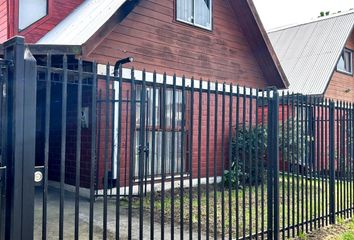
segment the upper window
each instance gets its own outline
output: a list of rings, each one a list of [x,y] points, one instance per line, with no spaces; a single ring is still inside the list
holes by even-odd
[[[19,0],[19,29],[20,31],[26,28],[31,25],[35,22],[47,15],[48,4],[47,1],[49,0]]]
[[[346,49],[345,49],[341,55],[337,65],[337,70],[342,72],[351,74],[353,73],[352,60],[352,52],[350,50]]]
[[[191,24],[200,27],[210,30],[211,30],[212,10],[212,0],[177,0],[177,20]]]

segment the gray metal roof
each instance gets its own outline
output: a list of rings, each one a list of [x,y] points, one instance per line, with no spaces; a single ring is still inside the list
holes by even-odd
[[[338,60],[348,38],[352,31],[354,23],[354,11],[350,11],[345,13],[332,15],[328,17],[320,18],[314,21],[271,31],[268,33],[272,44],[283,68],[290,84],[289,89],[290,92],[306,94],[323,94],[330,80]]]
[[[54,28],[50,31],[41,39],[36,43],[41,44],[71,45],[81,45],[84,43],[108,21],[113,15],[127,0],[86,0]]]

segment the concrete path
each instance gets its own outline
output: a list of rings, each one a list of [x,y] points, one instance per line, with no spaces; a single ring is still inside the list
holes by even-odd
[[[49,187],[48,192],[47,210],[48,214],[47,221],[47,239],[58,239],[59,233],[59,209],[60,197],[59,190],[55,188]],[[75,229],[74,225],[75,221],[75,197],[74,193],[65,191],[64,216],[64,239],[74,239],[74,235]],[[89,200],[86,198],[80,198],[79,227],[79,235],[80,239],[88,239],[89,233]],[[103,199],[97,199],[94,205],[94,239],[102,239],[103,229]],[[35,226],[34,235],[35,239],[42,239],[42,195],[41,191],[36,191],[35,214]],[[107,229],[107,239],[115,239],[116,225],[115,214],[116,210],[115,205],[115,198],[113,198],[108,200]],[[120,214],[120,239],[128,239],[128,216],[126,207],[122,207]],[[133,209],[132,226],[132,239],[139,239],[139,214],[138,209]],[[145,212],[144,214],[143,231],[143,239],[150,239],[150,214]],[[155,220],[154,225],[155,239],[161,239],[161,224]],[[165,239],[171,239],[170,234],[170,224],[166,223],[164,227],[165,231]],[[180,229],[175,226],[174,237],[176,239],[180,239]],[[188,231],[185,230],[184,237],[188,237]],[[193,232],[194,237],[198,235]]]

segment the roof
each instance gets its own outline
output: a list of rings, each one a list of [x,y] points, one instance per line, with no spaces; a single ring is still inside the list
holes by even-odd
[[[290,92],[312,95],[323,94],[326,89],[334,71],[338,60],[347,41],[352,31],[354,23],[354,11],[350,11],[344,13],[332,15],[301,24],[278,29],[269,32],[269,37],[290,84],[289,89]]]
[[[238,20],[241,24],[241,27],[251,47],[261,69],[266,79],[269,86],[276,87],[280,89],[286,88],[290,85],[280,63],[272,46],[269,39],[266,31],[262,23],[252,0],[229,0],[230,4],[233,9]]]
[[[57,45],[62,45],[81,46],[82,54],[86,56],[95,49],[102,40],[114,27],[114,25],[122,21],[132,10],[139,2],[139,0],[86,0],[76,9],[41,39],[36,44],[48,45],[52,44]],[[274,86],[280,88],[285,88],[289,85],[278,59],[271,45],[266,32],[260,20],[252,0],[240,0],[236,1],[230,0],[229,1],[243,28],[243,32],[251,45],[261,69],[267,81],[268,86]]]
[[[69,45],[82,45],[90,39],[117,11],[127,0],[86,0],[77,8],[55,27],[42,38],[38,42],[38,44],[46,44]]]

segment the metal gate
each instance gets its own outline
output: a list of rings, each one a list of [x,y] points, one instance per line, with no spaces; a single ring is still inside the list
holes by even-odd
[[[57,52],[33,56],[25,46],[23,38],[17,37],[5,42],[0,63],[0,142],[0,239],[175,239],[193,238],[236,239],[276,239],[295,236],[335,222],[336,217],[348,218],[354,214],[354,163],[354,104],[336,102],[316,96],[285,94],[279,95],[276,89],[262,90],[176,77],[143,71],[131,70],[82,61],[74,55]]]

